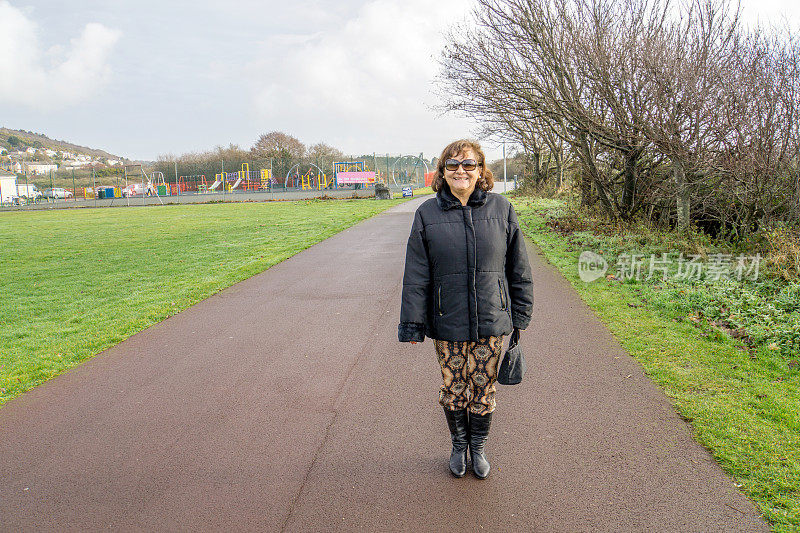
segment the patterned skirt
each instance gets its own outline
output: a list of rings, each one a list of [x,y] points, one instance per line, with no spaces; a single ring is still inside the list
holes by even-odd
[[[503,336],[480,338],[477,342],[467,341],[450,341],[434,340],[435,349],[441,368],[443,383],[439,393],[439,403],[448,410],[469,409],[472,413],[483,415],[493,412],[495,408],[495,385],[499,363],[502,353]]]

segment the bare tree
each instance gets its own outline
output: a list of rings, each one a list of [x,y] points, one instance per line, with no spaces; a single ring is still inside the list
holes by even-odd
[[[800,110],[800,76],[798,72],[798,42],[790,35],[768,34],[756,29],[740,46],[730,80],[722,95],[724,116],[727,127],[725,136],[720,139],[721,148],[717,158],[718,172],[726,179],[719,192],[718,215],[723,223],[733,228],[737,233],[745,235],[761,225],[778,220],[791,220],[797,212],[798,197],[797,193],[798,117]]]
[[[323,142],[320,142],[309,147],[306,154],[306,158],[313,160],[317,165],[322,166],[319,162],[330,162],[344,159],[344,154],[342,151]]]
[[[478,0],[471,25],[452,32],[440,59],[442,71],[438,87],[446,110],[464,113],[481,122],[484,134],[520,144],[526,153],[535,183],[548,177],[552,160],[562,169],[565,156],[572,154],[583,204],[590,205],[597,200],[608,217],[630,219],[642,212],[675,221],[678,227],[687,228],[691,220],[712,222],[742,233],[758,225],[800,214],[800,173],[798,169],[798,119],[800,84],[798,43],[793,34],[745,30],[739,23],[739,6],[724,0],[693,0],[676,6],[668,0]]]
[[[635,51],[640,44],[655,35],[667,12],[668,4],[659,0],[649,2],[598,0],[480,0],[475,15],[475,30],[451,34],[442,58],[444,92],[449,96],[446,106],[498,124],[505,124],[538,153],[537,140],[549,143],[553,154],[557,141],[569,143],[582,167],[584,200],[588,201],[591,184],[608,216],[630,218],[643,206],[641,191],[647,188],[642,160],[650,143],[641,126],[644,113],[651,100]]]

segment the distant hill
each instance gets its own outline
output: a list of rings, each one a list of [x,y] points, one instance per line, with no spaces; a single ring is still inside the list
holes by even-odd
[[[22,130],[17,130],[0,127],[0,147],[4,148],[9,151],[22,150],[29,147],[71,152],[77,154],[83,154],[97,157],[121,160],[125,158],[107,152],[103,150],[77,145],[61,140],[55,140],[50,138],[43,134]],[[19,146],[14,146],[9,141],[9,137],[16,137],[20,142]]]

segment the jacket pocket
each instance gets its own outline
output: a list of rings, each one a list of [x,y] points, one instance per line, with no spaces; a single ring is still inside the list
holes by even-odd
[[[437,307],[438,315],[441,316],[443,315],[442,309],[441,290],[441,286],[440,284],[437,288]]]
[[[500,310],[507,310],[507,301],[504,284],[502,278],[498,278],[498,283],[500,299]]]
[[[505,334],[511,331],[510,308],[510,299],[506,290],[507,281],[501,272],[494,271],[490,272],[478,272],[476,278],[479,335],[492,335]]]

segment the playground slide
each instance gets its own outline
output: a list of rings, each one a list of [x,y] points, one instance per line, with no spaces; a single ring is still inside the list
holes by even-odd
[[[216,180],[209,188],[209,190],[215,190],[220,186],[221,182],[222,181]]]
[[[231,190],[235,189],[239,186],[242,181],[242,178],[240,178],[232,185]]]

